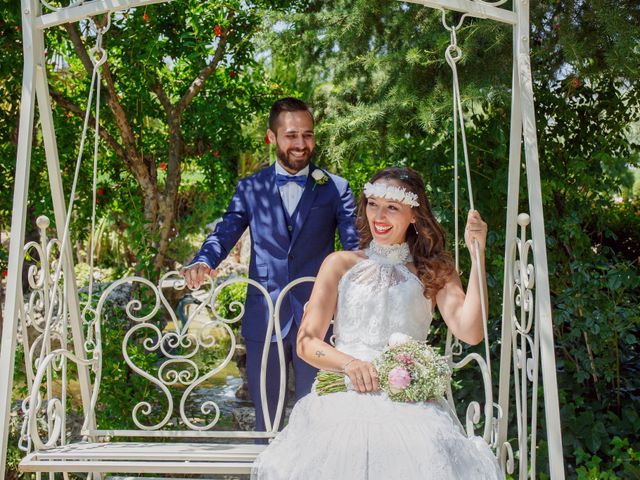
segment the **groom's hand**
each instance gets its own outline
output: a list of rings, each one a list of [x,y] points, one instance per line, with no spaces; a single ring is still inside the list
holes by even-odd
[[[355,389],[357,391],[361,393],[372,392],[379,390],[379,385],[377,372],[371,363],[359,360],[356,360],[349,363],[343,372],[350,378],[351,382]]]
[[[207,265],[203,263],[196,263],[196,264],[185,267],[179,272],[184,277],[188,287],[191,289],[197,289],[206,281],[207,277],[211,277],[215,276],[215,271]]]

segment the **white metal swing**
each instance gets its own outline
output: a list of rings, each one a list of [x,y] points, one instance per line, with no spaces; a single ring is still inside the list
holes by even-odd
[[[73,196],[67,210],[62,190],[44,60],[44,30],[49,27],[123,9],[157,3],[165,0],[77,0],[66,7],[53,9],[43,0],[22,0],[25,61],[6,305],[0,362],[0,402],[2,427],[0,471],[4,472],[14,358],[18,326],[22,322],[30,397],[24,406],[29,418],[23,441],[32,452],[22,463],[22,469],[38,472],[132,472],[177,473],[246,473],[262,446],[237,442],[237,438],[273,437],[283,413],[282,396],[273,420],[267,418],[268,433],[210,431],[221,415],[218,406],[209,401],[201,404],[201,413],[209,419],[194,423],[185,410],[185,397],[229,362],[236,343],[229,325],[240,320],[242,311],[232,319],[223,319],[215,313],[215,298],[232,280],[208,290],[206,301],[195,310],[180,329],[162,287],[184,288],[184,282],[173,272],[165,275],[160,286],[138,277],[119,280],[103,292],[96,308],[80,306],[69,247],[68,228]],[[512,471],[514,460],[508,437],[511,367],[513,372],[516,405],[518,478],[536,477],[537,381],[541,358],[550,471],[552,479],[564,478],[545,245],[528,43],[528,2],[514,2],[514,11],[499,8],[506,1],[454,0],[411,0],[416,3],[443,10],[443,22],[451,34],[451,44],[445,53],[453,75],[456,200],[456,246],[458,233],[457,218],[457,130],[459,122],[472,209],[473,200],[456,65],[460,55],[455,36],[466,15],[511,24],[514,32],[514,53],[510,153],[499,391],[498,404],[493,403],[486,316],[484,320],[485,338],[485,358],[473,353],[454,363],[453,359],[462,351],[449,334],[446,349],[456,369],[474,360],[480,365],[485,389],[483,436],[496,450],[504,469]],[[143,376],[163,392],[170,406],[162,419],[151,425],[139,420],[138,415],[150,415],[152,406],[141,400],[130,414],[139,429],[110,431],[96,429],[96,403],[100,387],[101,363],[101,319],[108,295],[123,284],[134,282],[151,291],[151,311],[136,313],[142,304],[133,300],[125,307],[127,316],[134,324],[125,341],[144,328],[155,333],[155,341],[145,341],[150,350],[164,350],[171,366],[177,362],[165,348],[165,340],[178,346],[187,339],[203,349],[211,345],[211,338],[198,338],[189,332],[189,323],[204,309],[211,310],[211,325],[228,332],[232,345],[223,362],[210,371],[185,373],[169,366],[154,376],[137,368],[128,355],[123,343],[123,356],[133,371]],[[27,245],[40,251],[41,265],[40,277],[31,271],[33,295],[25,307],[19,279],[22,264],[31,139],[35,105],[34,88],[40,113],[59,240],[46,240],[47,219],[37,221],[43,234],[40,245]],[[76,364],[84,415],[83,433],[87,441],[65,445],[66,365],[70,361]],[[165,430],[174,408],[167,386],[179,383],[186,387],[180,402],[179,418],[187,430]],[[517,212],[523,137],[531,217]],[[271,331],[275,331],[280,358],[283,363],[278,312],[284,295],[297,284],[313,280],[303,278],[291,283],[274,305],[269,303]],[[199,443],[97,442],[100,437],[195,438]],[[99,70],[107,55],[100,48],[100,37],[109,27],[96,32],[93,85],[99,90]],[[163,307],[176,326],[175,331],[163,331],[151,320]],[[472,401],[467,412],[467,428],[470,433],[480,418],[480,404]],[[45,408],[47,440],[42,442],[38,432],[37,411]],[[444,20],[444,9],[465,14],[457,26],[448,26]],[[62,372],[63,390],[54,394],[52,381],[54,368]],[[31,346],[26,329],[29,320],[40,334]],[[94,146],[94,210],[92,218],[95,225],[95,184],[97,137]],[[36,309],[47,313],[38,324],[32,315]],[[214,438],[226,438],[234,443],[201,443]],[[525,238],[529,219],[532,225],[532,240]],[[73,351],[67,345],[68,327],[72,333]],[[55,274],[50,275],[49,259],[54,257]],[[41,15],[41,4],[53,11]],[[189,354],[178,359],[189,364]],[[86,130],[91,101],[91,96],[87,108]],[[532,251],[536,268],[529,260]],[[262,403],[267,404],[263,390]],[[266,291],[254,284],[267,297]]]

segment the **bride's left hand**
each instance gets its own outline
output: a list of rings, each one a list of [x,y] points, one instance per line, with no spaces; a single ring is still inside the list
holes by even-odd
[[[477,241],[481,255],[483,255],[486,247],[487,225],[482,219],[478,211],[476,210],[471,210],[468,215],[467,222],[465,229],[465,242],[472,257],[472,261],[475,261],[475,253],[476,241]]]
[[[355,390],[360,393],[373,392],[379,390],[379,385],[377,372],[371,363],[357,359],[348,363],[347,367],[344,368],[344,372],[349,378]]]

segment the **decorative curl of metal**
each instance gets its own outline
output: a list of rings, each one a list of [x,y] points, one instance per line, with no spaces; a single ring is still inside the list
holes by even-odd
[[[499,456],[499,460],[502,471],[513,475],[514,469],[514,456],[512,447],[509,442],[504,442],[500,447]]]
[[[475,428],[484,416],[484,423],[483,438],[487,443],[491,443],[492,439],[495,435],[495,430],[497,423],[497,419],[494,415],[493,410],[494,405],[491,387],[491,376],[485,359],[480,355],[476,353],[470,353],[466,355],[459,361],[454,361],[454,357],[458,356],[462,354],[461,346],[451,341],[452,334],[448,332],[447,345],[445,353],[452,371],[460,369],[472,362],[476,362],[482,376],[484,391],[484,409],[481,408],[480,403],[476,400],[472,400],[467,406],[465,418],[466,435],[470,437],[475,435]],[[447,401],[455,413],[455,405],[451,385],[450,383],[447,388]],[[485,415],[481,414],[482,409]]]
[[[537,415],[537,395],[539,360],[539,336],[535,323],[535,296],[533,291],[535,282],[535,266],[528,260],[532,255],[532,240],[527,238],[527,227],[530,222],[529,214],[521,213],[517,219],[520,229],[520,235],[514,239],[510,260],[511,264],[509,270],[512,296],[507,300],[511,302],[512,348],[518,441],[518,455],[520,473],[530,471],[535,478],[536,450],[529,447],[536,445]],[[513,453],[511,452],[511,463],[513,463]]]
[[[83,360],[67,350],[58,349],[42,358],[39,364],[28,399],[23,402],[23,406],[28,435],[27,447],[32,447],[36,450],[46,450],[56,446],[64,441],[65,421],[65,411],[64,402],[59,398],[47,397],[45,415],[48,438],[43,441],[38,426],[38,416],[42,414],[42,407],[44,403],[41,391],[44,382],[48,386],[48,379],[46,379],[50,366],[57,361],[61,362],[60,356],[80,366],[86,366],[92,364],[96,360]]]
[[[474,0],[475,2],[476,3],[496,7],[503,5],[508,2],[506,1],[508,0],[498,0],[494,1],[480,0]]]
[[[50,440],[45,444],[52,445],[57,441],[60,433],[55,430],[63,428],[65,411],[62,407],[66,402],[67,396],[66,385],[62,385],[58,398],[54,398],[53,394],[56,377],[65,383],[67,374],[66,357],[59,355],[49,356],[50,352],[66,348],[68,339],[68,316],[65,292],[64,275],[56,276],[54,272],[58,267],[61,245],[57,239],[49,239],[46,233],[51,221],[45,216],[41,216],[35,221],[40,233],[39,240],[26,243],[23,249],[25,260],[37,259],[37,263],[29,266],[27,273],[27,279],[30,291],[25,301],[21,302],[19,313],[19,322],[20,340],[23,347],[27,381],[30,393],[41,387],[34,384],[38,372],[42,372],[45,384],[45,397],[39,394],[35,397],[30,396],[23,400],[22,407],[24,414],[20,435],[19,448],[28,452],[35,446],[43,443],[32,439],[31,421],[37,422],[41,431],[50,431]],[[43,418],[41,408],[46,403],[47,411]]]
[[[79,6],[85,3],[85,0],[69,0],[69,3],[65,6],[66,5],[57,6],[51,4],[53,3],[46,0],[40,0],[40,2],[43,6],[51,11],[57,11],[65,9]],[[58,3],[60,2],[55,2]]]
[[[199,410],[202,415],[206,418],[214,416],[209,422],[204,424],[196,423],[187,414],[185,409],[187,401],[195,389],[224,369],[232,359],[236,348],[237,340],[230,325],[240,321],[244,315],[244,305],[238,301],[231,302],[228,307],[234,316],[226,318],[218,312],[217,305],[219,296],[225,288],[233,284],[244,283],[255,286],[268,302],[270,317],[273,311],[270,296],[264,287],[255,281],[247,278],[232,278],[219,284],[189,316],[182,330],[183,336],[196,317],[205,307],[214,319],[207,322],[201,326],[200,334],[197,338],[199,346],[213,346],[217,338],[205,332],[212,332],[217,329],[223,331],[230,341],[229,348],[225,356],[217,366],[193,381],[182,394],[179,407],[181,420],[190,430],[203,431],[211,429],[219,420],[221,413],[220,408],[216,402],[209,400],[202,403]]]

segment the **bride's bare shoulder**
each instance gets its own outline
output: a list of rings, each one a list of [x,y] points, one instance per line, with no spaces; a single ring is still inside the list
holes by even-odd
[[[366,258],[363,251],[359,250],[355,251],[339,251],[331,253],[324,261],[322,266],[322,270],[328,270],[339,277],[341,276],[359,262]]]

